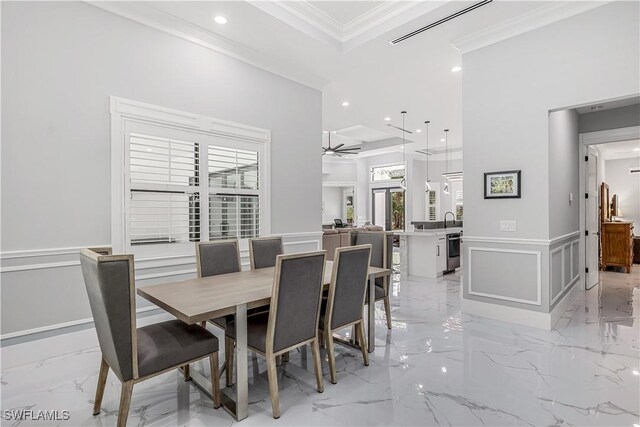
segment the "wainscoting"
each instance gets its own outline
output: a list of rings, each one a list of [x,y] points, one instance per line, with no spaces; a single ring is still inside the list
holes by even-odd
[[[463,285],[463,312],[550,330],[557,317],[556,311],[563,311],[568,296],[575,294],[571,291],[581,275],[579,270],[580,260],[579,242],[580,232],[576,231],[556,238],[547,240],[541,239],[492,238],[464,236],[463,241],[467,257]]]
[[[0,255],[2,290],[1,312],[2,328],[0,339],[4,346],[19,338],[23,341],[66,332],[66,330],[82,329],[91,326],[92,319],[80,268],[79,253],[83,247],[70,247],[6,252]],[[189,255],[135,259],[136,281],[137,286],[144,286],[171,281],[183,280],[195,277],[196,272],[195,257]],[[289,253],[317,250],[321,249],[321,232],[313,232],[278,234],[283,236],[285,252]],[[158,314],[162,311],[144,299],[137,298],[137,311],[139,315],[151,315]],[[241,261],[244,269],[249,269],[249,251],[241,249]],[[88,247],[111,247],[108,245],[88,245]]]

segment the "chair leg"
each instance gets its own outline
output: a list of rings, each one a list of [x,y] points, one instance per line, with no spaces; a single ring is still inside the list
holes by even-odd
[[[207,323],[206,321],[202,321],[200,324],[200,326],[206,329],[206,323]]]
[[[183,366],[183,369],[184,381],[190,381],[191,377],[190,376],[190,366],[191,365],[187,364]]]
[[[282,354],[282,362],[289,362],[289,357],[290,353],[288,351]]]
[[[333,385],[337,383],[336,376],[335,355],[334,350],[334,346],[332,332],[328,327],[325,331],[325,343],[328,359],[329,368],[330,372],[330,381]]]
[[[275,362],[277,367],[281,366],[282,362],[282,357],[279,355],[275,357]]]
[[[316,339],[312,341],[311,345],[314,362],[314,366],[316,377],[317,385],[317,389],[320,394],[324,391],[322,370],[320,353],[319,344],[319,340],[317,336]]]
[[[99,414],[101,410],[101,404],[103,397],[107,378],[109,369],[107,362],[102,358],[97,382],[97,386],[95,398],[94,403],[93,414],[94,416]]]
[[[359,339],[360,347],[362,352],[364,365],[369,367],[369,363],[368,348],[365,333],[364,324],[364,320],[361,320],[357,325],[357,334]]]
[[[128,415],[131,401],[131,397],[134,383],[132,379],[123,383],[122,386],[120,403],[118,413],[117,423],[117,427],[125,427],[127,422]]]
[[[225,337],[225,361],[226,369],[225,367],[226,373],[226,386],[230,388],[233,384],[233,370],[234,348],[234,344],[233,339],[229,338],[230,337]]]
[[[216,352],[211,354],[210,359],[210,365],[212,381],[212,392],[213,398],[214,408],[217,409],[221,406],[220,383],[219,364],[219,359],[218,352]]]
[[[272,402],[272,410],[273,418],[277,419],[280,417],[280,413],[278,389],[277,371],[275,359],[274,355],[268,355],[267,360],[268,378],[271,398]]]
[[[384,305],[386,317],[386,321],[388,329],[392,329],[392,323],[390,305],[390,300],[388,294],[384,299]]]

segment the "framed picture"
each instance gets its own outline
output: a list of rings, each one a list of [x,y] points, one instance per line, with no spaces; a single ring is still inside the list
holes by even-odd
[[[515,198],[521,198],[521,170],[513,170],[511,171],[505,171],[485,173],[484,176],[484,199],[490,199]]]

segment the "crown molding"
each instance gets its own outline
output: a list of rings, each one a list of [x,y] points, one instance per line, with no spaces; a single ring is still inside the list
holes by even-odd
[[[304,85],[320,90],[327,84],[327,80],[313,73],[295,67],[272,58],[268,58],[262,53],[248,46],[223,37],[215,33],[158,9],[147,3],[133,2],[115,2],[87,1],[87,3],[101,9],[194,43],[204,47]]]
[[[384,0],[378,5],[343,25],[339,22],[306,0],[280,0],[262,1],[248,1],[253,6],[306,34],[330,45],[341,52],[346,52],[377,37],[390,30],[406,23],[445,4],[448,1],[408,1]]]
[[[496,25],[462,37],[452,41],[452,45],[456,48],[463,54],[471,52],[496,43],[542,27],[601,6],[610,2],[610,0],[584,2],[580,1],[564,1],[551,3]]]

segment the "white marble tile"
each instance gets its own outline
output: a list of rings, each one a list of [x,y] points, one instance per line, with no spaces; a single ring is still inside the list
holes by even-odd
[[[280,397],[282,416],[278,421],[272,418],[265,367],[262,358],[250,358],[250,415],[241,425],[573,425],[631,426],[640,423],[640,351],[638,315],[640,308],[640,270],[636,267],[631,275],[605,273],[607,283],[586,293],[570,307],[551,332],[460,314],[459,277],[451,275],[439,280],[409,279],[395,281],[392,291],[393,330],[387,332],[382,307],[377,308],[376,348],[369,367],[365,367],[358,352],[337,345],[338,385],[330,384],[325,373],[325,393],[316,393],[310,351],[297,351],[280,369]],[[120,391],[119,381],[113,375],[109,376],[101,415],[94,418],[91,414],[100,357],[93,335],[84,331],[42,341],[49,351],[38,350],[38,344],[28,343],[2,348],[2,358],[12,362],[1,370],[2,409],[70,410],[71,419],[53,424],[114,426]],[[225,411],[212,409],[211,401],[174,371],[134,386],[129,425],[155,425],[226,426],[236,424]],[[14,422],[4,418],[2,425],[47,425],[36,421]]]

